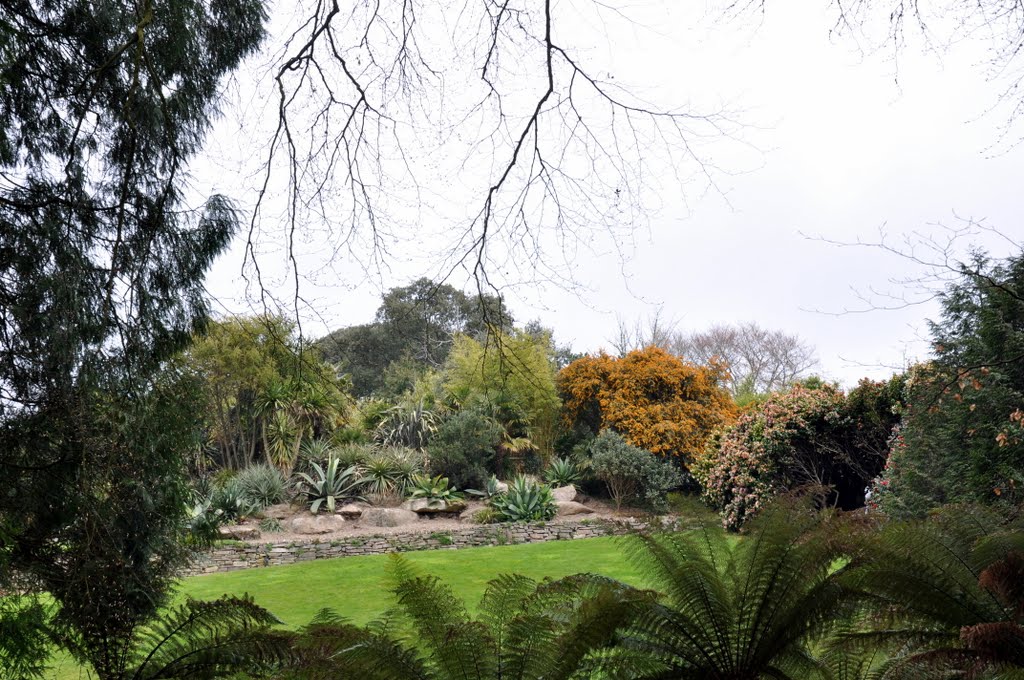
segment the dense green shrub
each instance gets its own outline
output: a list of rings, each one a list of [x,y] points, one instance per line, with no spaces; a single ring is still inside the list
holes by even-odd
[[[604,483],[617,508],[621,508],[623,504],[638,505],[654,511],[664,511],[666,507],[666,496],[668,491],[681,485],[684,480],[682,473],[671,461],[662,459],[649,452],[629,444],[617,433],[605,430],[591,444],[593,474]]]
[[[439,426],[431,441],[429,448],[430,470],[432,474],[448,477],[456,488],[481,487],[493,469],[495,452],[502,439],[502,428],[494,419],[473,410],[466,410],[455,414]]]
[[[549,487],[531,480],[523,476],[518,476],[511,482],[507,492],[492,499],[491,505],[496,511],[501,521],[518,522],[551,520],[557,514],[557,507]]]
[[[244,498],[252,508],[259,510],[284,501],[286,497],[286,481],[280,471],[275,467],[264,463],[251,466],[239,472],[234,479],[234,483],[238,488]]]

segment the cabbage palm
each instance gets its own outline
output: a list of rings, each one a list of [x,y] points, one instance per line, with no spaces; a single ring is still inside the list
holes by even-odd
[[[867,559],[843,577],[846,584],[862,593],[863,608],[855,623],[837,635],[836,648],[847,652],[874,649],[889,652],[888,661],[873,668],[873,678],[914,678],[983,677],[1024,678],[1024,529],[1021,522],[1006,524],[995,511],[957,506],[944,509],[925,521],[893,522],[867,542]]]
[[[297,659],[285,676],[306,679],[359,678],[363,680],[529,680],[534,679],[557,680],[578,677],[588,654],[612,641],[615,631],[651,602],[651,595],[606,578],[586,574],[538,583],[524,576],[504,575],[490,581],[474,618],[450,588],[433,577],[415,577],[406,564],[397,558],[399,581],[396,591],[398,605],[389,618],[360,628],[325,610],[298,635]]]
[[[843,609],[849,594],[839,581],[847,567],[833,568],[842,551],[819,533],[819,519],[783,506],[767,512],[750,525],[749,535],[737,542],[718,525],[709,523],[693,531],[627,537],[627,553],[664,597],[622,634],[619,647],[601,653],[598,663],[605,678],[641,679],[750,680],[804,680],[827,675],[823,664],[811,656],[811,644]]]

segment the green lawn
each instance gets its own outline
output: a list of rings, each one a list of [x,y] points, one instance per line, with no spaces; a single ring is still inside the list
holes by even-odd
[[[327,606],[359,623],[367,622],[393,604],[389,590],[388,555],[312,561],[299,564],[193,577],[182,581],[179,593],[199,599],[213,599],[225,594],[251,594],[258,603],[273,612],[289,627],[298,627],[309,621],[317,611]],[[457,593],[473,608],[490,579],[501,573],[518,573],[538,579],[545,577],[555,578],[579,572],[599,573],[636,585],[643,585],[638,573],[626,561],[612,537],[508,546],[415,552],[404,554],[422,573],[436,575],[452,586]],[[56,670],[56,680],[71,680],[87,676],[65,661]]]

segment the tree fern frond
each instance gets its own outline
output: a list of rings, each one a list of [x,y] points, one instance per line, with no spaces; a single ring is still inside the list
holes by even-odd
[[[137,634],[137,639],[130,659],[128,677],[139,680],[163,678],[192,678],[199,679],[225,677],[257,665],[278,663],[289,655],[291,635],[283,632],[272,631],[270,627],[280,622],[274,616],[247,597],[224,597],[213,601],[190,600],[156,620]]]
[[[684,534],[637,537],[628,545],[630,557],[668,596],[662,605],[649,608],[623,635],[622,644],[630,654],[647,654],[654,665],[670,668],[672,677],[707,677],[711,678],[800,677],[809,673],[825,673],[809,653],[808,642],[821,634],[848,605],[852,593],[837,580],[842,571],[832,567],[841,553],[837,541],[827,539],[820,531],[820,517],[807,512],[792,512],[789,503],[782,509],[768,509],[749,526],[749,534],[735,547],[730,546],[723,529],[708,527]]]
[[[311,623],[301,629],[295,641],[292,658],[283,677],[299,680],[330,680],[349,677],[370,680],[425,680],[430,677],[422,660],[415,650],[403,645],[401,641],[387,635],[388,628],[385,622],[377,622],[373,625],[362,627],[350,623],[330,610],[322,610]]]

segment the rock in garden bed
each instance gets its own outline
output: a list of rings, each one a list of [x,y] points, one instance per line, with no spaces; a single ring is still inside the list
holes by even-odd
[[[237,540],[241,541],[260,539],[261,532],[257,527],[245,525],[232,525],[228,526],[222,526],[218,528],[218,532],[220,540]]]
[[[566,501],[556,500],[557,512],[556,516],[561,517],[588,514],[594,514],[594,510],[580,503],[573,501]]]
[[[466,510],[467,506],[465,502],[457,500],[453,501],[432,501],[422,499],[413,499],[406,504],[407,509],[415,513],[421,517],[431,518],[438,517],[457,518]]]
[[[288,526],[289,530],[295,533],[305,535],[317,535],[329,533],[340,530],[345,526],[345,520],[341,516],[326,514],[320,515],[311,515],[299,516],[292,519]]]
[[[382,527],[397,527],[418,522],[418,514],[409,510],[398,508],[383,508],[371,507],[364,510],[360,519],[361,524],[369,526]]]
[[[566,486],[551,488],[551,494],[555,501],[560,501],[571,502],[576,500],[577,496],[577,489],[571,484]]]

